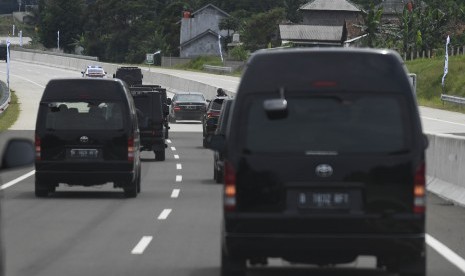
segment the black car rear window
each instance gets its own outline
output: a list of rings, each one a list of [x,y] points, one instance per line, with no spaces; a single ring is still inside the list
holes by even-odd
[[[206,99],[202,96],[204,95],[194,94],[180,94],[176,95],[176,101],[187,102],[204,102],[205,100]]]
[[[124,107],[121,102],[99,101],[97,102],[73,101],[71,102],[54,102],[42,103],[41,109],[45,109],[45,125],[46,129],[55,130],[115,130],[122,129],[124,125]]]
[[[263,106],[265,98],[251,102],[247,117],[246,150],[252,152],[265,152],[269,153],[290,152],[302,153],[308,155],[332,155],[358,153],[396,153],[405,151],[408,139],[407,128],[408,121],[404,120],[405,104],[398,96],[384,95],[361,95],[350,99],[343,99],[336,97],[286,97],[288,104],[288,114],[286,118],[271,120],[266,113]]]

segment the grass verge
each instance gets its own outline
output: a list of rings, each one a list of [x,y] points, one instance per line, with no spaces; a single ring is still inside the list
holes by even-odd
[[[19,105],[18,99],[15,92],[11,90],[11,101],[9,106],[0,116],[0,131],[4,131],[8,129],[15,123],[19,116],[20,106]]]

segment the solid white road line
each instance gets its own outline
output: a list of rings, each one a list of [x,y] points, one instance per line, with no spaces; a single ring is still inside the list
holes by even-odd
[[[169,144],[173,142],[169,139],[166,139],[167,143],[169,143]]]
[[[176,182],[182,182],[182,175],[176,175]]]
[[[176,159],[179,159],[179,155],[174,155],[175,160]]]
[[[11,181],[0,186],[0,190],[2,190],[14,185],[23,180],[35,174],[35,170],[33,170],[28,173],[21,176]]]
[[[421,116],[422,118],[435,121],[446,123],[462,126],[465,126],[465,124],[458,123],[444,120],[434,118],[423,116]]]
[[[158,217],[159,220],[163,220],[167,219],[167,218],[171,212],[173,210],[171,209],[164,209],[160,214]]]
[[[139,242],[133,249],[131,252],[131,254],[135,254],[138,255],[143,254],[143,253],[152,240],[154,238],[151,236],[143,236]]]
[[[175,147],[171,147],[172,152],[173,151],[176,151],[176,148]]]
[[[173,189],[171,196],[171,198],[177,198],[179,197],[180,189]]]
[[[177,170],[181,170],[182,168],[182,164],[177,164],[176,166]]]
[[[465,260],[446,246],[436,239],[428,234],[426,234],[426,243],[435,250],[446,259],[458,268],[463,272],[465,273]]]

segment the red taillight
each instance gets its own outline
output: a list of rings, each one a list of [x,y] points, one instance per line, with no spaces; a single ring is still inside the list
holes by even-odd
[[[181,110],[180,106],[179,106],[176,104],[174,104],[173,107],[174,111],[178,111]]]
[[[413,212],[417,214],[421,214],[425,213],[426,200],[425,169],[425,164],[426,163],[422,162],[417,169],[415,173],[414,182],[414,197]]]
[[[224,211],[226,212],[230,212],[235,211],[236,207],[236,175],[235,170],[229,161],[225,161],[224,166]]]
[[[221,114],[219,112],[207,112],[207,118],[217,117]]]
[[[35,159],[37,160],[41,160],[41,141],[40,137],[36,134],[35,135]]]
[[[128,161],[134,161],[134,136],[130,136],[128,139]]]

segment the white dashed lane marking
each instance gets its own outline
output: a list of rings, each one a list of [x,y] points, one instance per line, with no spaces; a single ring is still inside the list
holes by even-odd
[[[177,170],[181,170],[182,168],[182,164],[177,164],[176,166]]]
[[[152,240],[154,238],[151,236],[143,236],[137,245],[135,246],[131,252],[131,254],[139,255],[143,253]]]
[[[165,140],[168,142],[166,143],[170,143],[168,144],[172,143],[170,139]]]
[[[163,220],[167,219],[172,210],[173,209],[164,209],[160,214],[158,217],[158,220]]]
[[[179,159],[179,155],[174,155],[175,160],[176,159]]]
[[[21,176],[0,186],[0,190],[2,190],[14,185],[22,181],[35,174],[35,170],[33,170],[28,173]]]
[[[173,189],[171,196],[171,198],[177,198],[179,197],[180,189]]]
[[[172,152],[173,151],[176,151],[176,148],[175,147],[171,147]]]
[[[176,175],[176,182],[182,182],[182,175]]]

